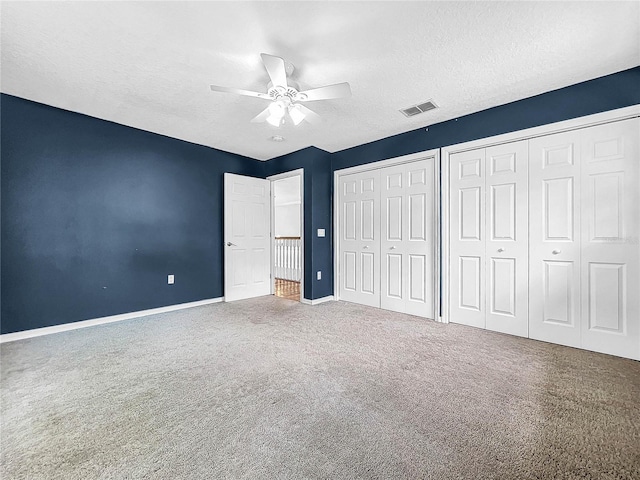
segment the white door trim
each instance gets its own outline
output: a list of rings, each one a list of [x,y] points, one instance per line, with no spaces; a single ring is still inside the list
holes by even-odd
[[[441,186],[441,199],[448,199],[450,194],[449,183],[449,159],[452,154],[484,147],[543,136],[623,120],[640,116],[640,105],[631,106],[590,115],[499,135],[448,146],[441,149]],[[450,301],[449,282],[450,262],[449,227],[449,201],[442,201],[441,221],[442,279],[442,302],[441,321],[448,324],[450,320],[449,305]]]
[[[300,301],[304,303],[304,274],[305,270],[304,251],[304,168],[300,168],[292,171],[282,173],[267,177],[267,180],[271,181],[272,186],[271,191],[271,218],[270,222],[271,252],[270,270],[271,292],[272,296],[275,292],[274,287],[275,278],[274,277],[274,261],[273,254],[275,247],[275,205],[273,193],[274,192],[273,185],[274,181],[292,177],[299,176],[300,186],[300,220],[301,266],[300,297]]]
[[[425,151],[342,169],[334,171],[333,186],[333,241],[334,292],[333,299],[339,300],[340,271],[339,252],[339,220],[338,216],[339,198],[339,192],[337,187],[341,176],[412,162],[430,158],[434,158],[434,189],[434,204],[436,224],[434,231],[435,252],[434,265],[434,315],[436,321],[441,321],[440,302],[440,230],[440,206],[441,202],[440,187],[440,149],[434,149]]]

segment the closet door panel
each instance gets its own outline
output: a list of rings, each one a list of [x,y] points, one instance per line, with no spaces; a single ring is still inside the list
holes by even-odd
[[[380,169],[381,181],[381,307],[387,309],[434,319],[434,270],[433,259],[435,254],[434,205],[435,180],[434,173],[435,164],[433,158]]]
[[[380,212],[379,199],[379,171],[371,171],[356,174],[341,176],[339,181],[340,241],[339,259],[340,263],[339,296],[343,300],[378,307],[380,306],[380,264],[379,249],[380,241],[379,234],[380,230],[379,219]]]
[[[407,273],[406,277],[405,302],[404,312],[415,315],[435,319],[435,299],[434,295],[435,287],[435,227],[436,223],[435,208],[435,161],[432,157],[421,161],[406,164],[405,177],[408,183],[405,190],[406,206],[405,212],[406,218],[405,227],[404,256],[404,263]]]
[[[381,298],[381,308],[395,311],[403,312],[406,301],[407,268],[406,267],[404,247],[406,236],[406,196],[405,189],[407,184],[405,164],[380,169],[381,183],[381,280],[382,285]]]
[[[530,338],[577,347],[581,346],[580,316],[580,131],[573,131],[536,138],[529,141],[529,334]]]
[[[640,259],[639,230],[640,198],[639,192],[640,178],[640,118],[587,128],[581,131],[582,147],[582,209],[583,217],[581,233],[582,247],[582,280],[581,284],[582,314],[582,344],[583,348],[611,354],[640,359]]]
[[[450,300],[450,322],[485,328],[485,227],[485,149],[476,150],[452,154],[449,159],[450,197]]]
[[[486,329],[528,337],[528,146],[527,140],[490,147],[486,149],[486,252],[486,290],[487,294]]]

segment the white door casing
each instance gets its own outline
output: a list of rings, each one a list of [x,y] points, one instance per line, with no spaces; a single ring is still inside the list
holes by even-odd
[[[485,235],[486,223],[484,219],[485,210],[485,148],[452,154],[449,158],[450,200],[450,318],[453,322],[481,328],[485,328],[485,247]]]
[[[520,141],[490,147],[485,150],[486,208],[486,264],[485,268],[486,286],[486,325],[487,329],[524,337],[528,336],[528,199],[528,156],[527,141]]]
[[[270,235],[270,180],[224,173],[224,280],[225,302],[271,294],[270,277],[270,246],[271,242]]]
[[[339,192],[340,224],[337,234],[339,235],[340,275],[339,296],[343,300],[375,307],[380,307],[380,235],[380,194],[379,190],[380,174],[378,170],[372,170],[340,177],[338,186]]]
[[[406,313],[433,319],[435,306],[434,295],[435,215],[435,162],[433,158],[380,169],[381,213],[380,306],[385,309]]]
[[[576,347],[581,346],[580,323],[580,198],[580,146],[580,130],[534,138],[529,141],[530,220],[529,313],[529,337],[536,339]]]
[[[640,119],[636,118],[588,128],[581,131],[582,170],[581,174],[582,208],[581,237],[581,277],[582,347],[591,350],[640,359],[640,194]]]

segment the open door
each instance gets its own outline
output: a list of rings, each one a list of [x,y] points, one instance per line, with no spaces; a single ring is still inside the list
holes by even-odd
[[[225,173],[224,178],[224,241],[225,257],[224,278],[225,302],[271,294],[270,275],[270,209],[270,180]]]

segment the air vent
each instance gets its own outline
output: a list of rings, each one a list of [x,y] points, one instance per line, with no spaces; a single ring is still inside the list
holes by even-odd
[[[411,117],[428,111],[437,108],[437,105],[432,101],[430,100],[423,103],[400,110],[406,117]]]

